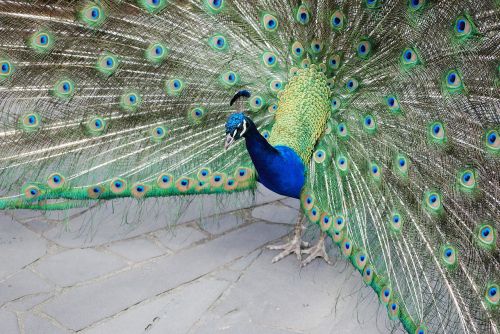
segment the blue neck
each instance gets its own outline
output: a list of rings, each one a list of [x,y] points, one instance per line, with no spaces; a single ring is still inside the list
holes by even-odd
[[[305,167],[298,155],[290,148],[285,146],[279,146],[273,147],[258,131],[255,125],[251,123],[244,136],[246,140],[246,147],[254,164],[258,174],[258,180],[265,186],[276,193],[287,196],[298,198],[300,197],[300,193],[305,181]]]

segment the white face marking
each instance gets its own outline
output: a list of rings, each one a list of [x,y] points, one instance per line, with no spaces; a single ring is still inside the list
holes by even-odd
[[[243,136],[247,129],[247,123],[245,119],[244,118],[243,125],[243,129],[240,135],[241,136]]]
[[[238,129],[235,129],[233,133],[231,134],[227,134],[225,144],[224,146],[226,150],[235,142],[235,137],[237,133]],[[245,119],[243,122],[243,129],[240,135],[240,138],[247,130],[247,123]]]
[[[227,135],[224,147],[226,151],[231,145],[232,145],[234,141],[234,137],[230,134],[227,134]]]

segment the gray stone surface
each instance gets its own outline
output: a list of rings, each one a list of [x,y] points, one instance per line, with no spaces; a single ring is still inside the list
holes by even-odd
[[[72,330],[80,330],[106,317],[110,316],[139,302],[204,275],[218,267],[250,252],[273,240],[282,236],[287,231],[284,227],[259,223],[243,228],[201,245],[181,251],[175,256],[167,256],[142,267],[135,268],[104,280],[72,289],[56,297],[43,306],[42,310]]]
[[[106,202],[82,215],[78,216],[71,220],[71,224],[63,223],[57,228],[52,229],[44,233],[45,237],[61,246],[72,248],[93,247],[106,244],[110,242],[131,238],[156,230],[169,226],[175,222],[174,218],[165,219],[170,216],[161,214],[162,204],[161,200],[152,200],[145,202],[144,206],[140,207],[135,199],[124,199]]]
[[[18,322],[16,315],[12,312],[11,312],[4,310],[0,310],[0,332],[2,333],[15,334],[20,333]]]
[[[253,334],[257,333],[274,334],[306,334],[304,333],[295,331],[291,329],[287,330],[276,328],[264,326],[258,324],[251,321],[246,322],[242,321],[237,323],[237,329],[233,326],[225,324],[210,324],[204,327],[198,327],[187,333],[192,334],[205,334],[222,333]]]
[[[14,217],[16,221],[22,222],[24,221],[43,218],[43,214],[41,211],[22,209],[18,209],[20,210],[9,210],[5,211],[5,214]]]
[[[50,222],[40,219],[41,220],[36,219],[38,220],[34,220],[23,222],[22,223],[25,227],[34,232],[40,234],[42,234],[52,229],[54,229],[61,225],[57,222]]]
[[[37,294],[44,292],[48,292],[52,290],[53,286],[42,279],[37,275],[28,269],[25,269],[20,272],[12,276],[5,280],[0,282],[0,308],[5,303],[28,295]]]
[[[364,286],[359,275],[333,247],[329,252],[336,263],[331,267],[318,260],[301,269],[295,257],[289,257],[275,264],[270,261],[278,252],[265,249],[265,244],[282,242],[292,229],[297,217],[298,201],[275,195],[261,187],[253,200],[249,194],[242,194],[238,204],[222,205],[224,197],[196,197],[191,204],[174,200],[147,200],[140,208],[136,200],[114,201],[93,210],[71,210],[66,213],[14,212],[7,215],[0,213],[0,273],[5,273],[0,279],[0,333],[44,334],[73,333],[170,333],[181,334],[216,333],[311,334],[402,333],[401,326],[387,318],[385,307],[381,306],[372,290]],[[310,224],[304,232],[305,240],[315,240],[319,228]],[[259,203],[263,205],[244,209],[252,203]],[[172,218],[176,210],[178,219]]]
[[[119,333],[124,334],[141,333],[146,330],[149,333],[186,333],[201,316],[217,299],[227,287],[229,283],[211,279],[202,279],[202,280],[179,287],[156,298],[152,301],[139,304],[119,314],[111,319],[92,327],[83,333],[96,334]]]
[[[300,203],[299,199],[297,199],[288,197],[286,198],[281,200],[280,202],[290,207],[297,209],[297,210],[300,209]]]
[[[124,267],[126,262],[114,255],[97,251],[93,249],[73,249],[49,256],[38,262],[34,268],[36,271],[59,286],[69,286],[81,282],[92,279]]]
[[[138,238],[125,240],[113,243],[106,246],[109,250],[126,258],[130,260],[135,262],[139,262],[159,256],[167,253],[167,250],[159,246],[152,240],[142,237]]]
[[[274,203],[257,207],[252,210],[252,217],[270,222],[289,224],[295,224],[297,220],[298,215],[298,211],[282,204],[278,202]]]
[[[18,312],[22,312],[27,311],[31,309],[35,306],[47,300],[55,295],[55,291],[51,291],[49,292],[43,292],[25,296],[14,300],[6,304],[6,308],[13,311]]]
[[[276,264],[271,264],[273,253],[264,251],[243,274],[239,280],[219,298],[218,303],[206,313],[198,323],[194,332],[213,333],[225,331],[231,333],[239,332],[241,324],[257,324],[265,328],[302,333],[353,333],[357,330],[361,333],[384,333],[389,325],[385,311],[379,312],[377,298],[369,288],[363,286],[358,273],[351,268],[345,266],[345,261],[341,260],[334,266],[326,266],[318,261],[303,269],[299,268],[295,258],[289,257]],[[363,304],[359,305],[358,297],[352,292],[361,291],[360,296],[363,300]],[[381,321],[380,327],[373,326],[373,320]],[[337,331],[344,327],[351,328],[343,332]]]
[[[221,234],[237,227],[246,223],[245,219],[237,213],[228,213],[230,214],[218,215],[212,216],[201,220],[198,225],[201,228],[211,234],[216,235]]]
[[[163,246],[175,251],[186,248],[199,241],[207,238],[207,235],[194,228],[187,226],[179,226],[174,229],[163,229],[153,234],[159,241]]]
[[[23,321],[24,333],[29,334],[61,334],[70,333],[70,331],[60,327],[48,319],[32,313],[26,313],[23,317]]]
[[[70,224],[64,224],[59,228],[50,229],[44,233],[45,237],[61,246],[77,248],[103,245],[109,242],[130,238],[173,225],[185,223],[197,219],[249,207],[255,204],[262,204],[285,198],[274,193],[259,184],[254,196],[249,192],[234,195],[239,197],[229,202],[217,197],[208,195],[178,198],[162,198],[156,199],[152,198],[141,201],[133,199],[122,199],[109,201],[91,210],[85,212],[80,209],[73,210],[69,213],[49,213],[51,219],[60,219],[64,222],[66,216],[73,216]],[[76,212],[84,212],[80,214],[73,214]]]
[[[36,234],[15,221],[10,217],[0,212],[0,279],[14,273],[44,255],[46,251],[46,241]]]

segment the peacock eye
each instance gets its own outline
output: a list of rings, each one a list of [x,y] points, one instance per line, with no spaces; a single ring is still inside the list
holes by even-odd
[[[279,21],[278,20],[274,15],[267,13],[265,13],[261,18],[261,23],[264,29],[269,32],[275,32],[279,25]]]

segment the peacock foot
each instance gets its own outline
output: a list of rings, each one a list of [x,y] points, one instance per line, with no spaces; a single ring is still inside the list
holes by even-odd
[[[301,261],[301,255],[303,251],[303,247],[304,248],[309,246],[308,242],[302,241],[302,230],[304,229],[303,222],[305,218],[302,212],[300,212],[297,219],[294,230],[294,235],[292,239],[287,243],[280,245],[272,245],[267,247],[268,249],[273,250],[284,250],[279,254],[273,258],[272,263],[278,262],[285,257],[293,253],[296,255],[298,260]]]
[[[282,252],[273,258],[272,263],[276,263],[285,257],[293,253],[296,255],[298,260],[301,261],[301,255],[303,251],[303,248],[310,246],[307,242],[301,240],[301,236],[295,235],[292,240],[287,243],[280,245],[272,245],[267,247],[268,249],[273,250],[283,250]]]
[[[309,254],[309,255],[306,259],[301,262],[301,266],[303,267],[310,263],[314,259],[319,257],[324,259],[329,265],[333,265],[332,261],[330,260],[328,255],[326,251],[325,242],[326,233],[323,232],[322,231],[318,242],[313,247],[306,249],[302,250],[303,255],[304,254]]]

